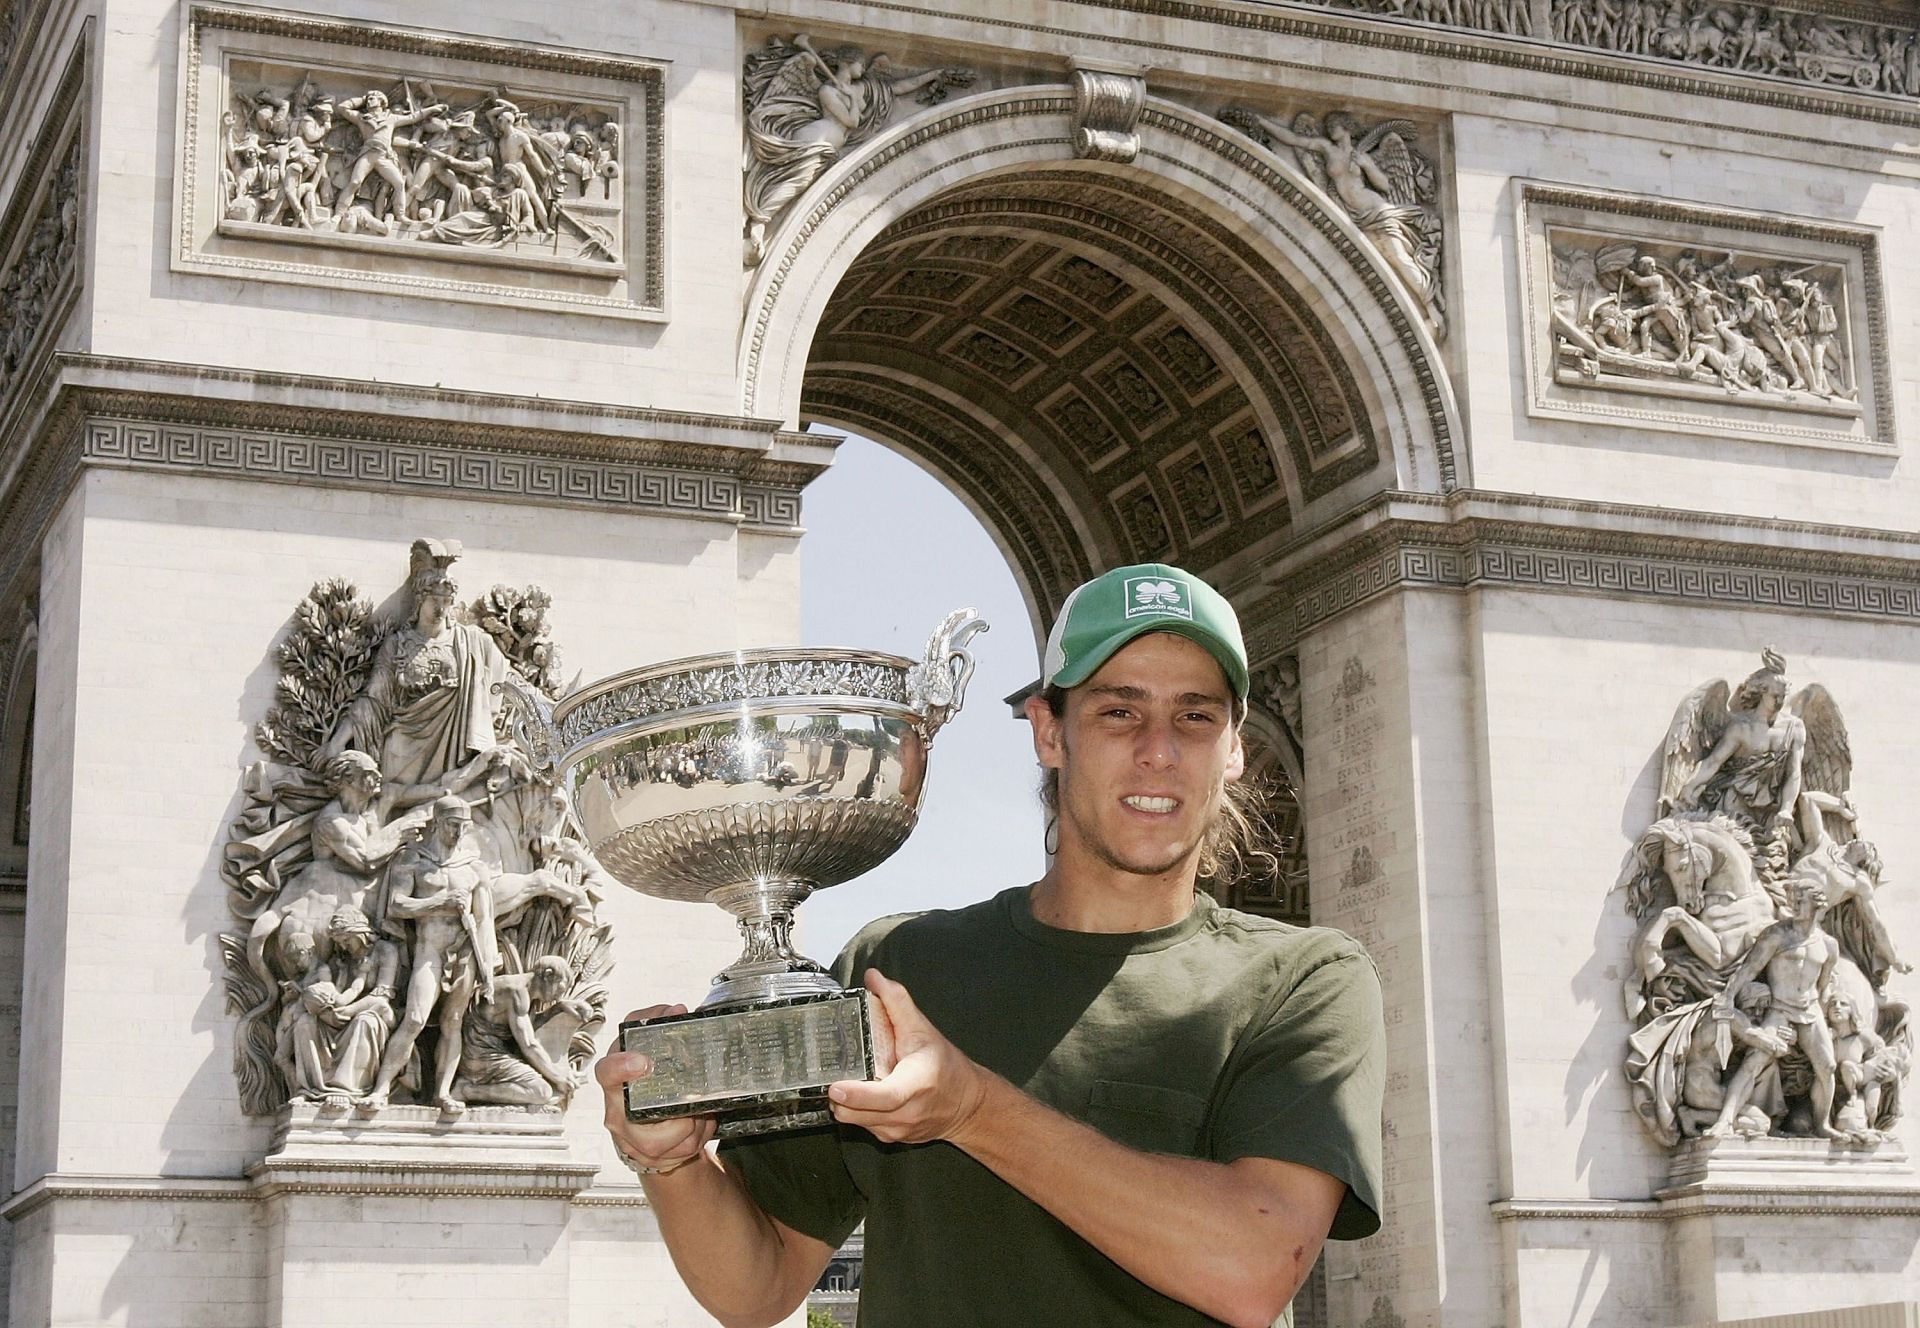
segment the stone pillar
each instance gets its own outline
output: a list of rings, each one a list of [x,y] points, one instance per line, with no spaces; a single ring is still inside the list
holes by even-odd
[[[1313,884],[1312,921],[1346,931],[1367,946],[1382,974],[1389,1054],[1385,1126],[1387,1211],[1383,1232],[1359,1246],[1330,1245],[1326,1254],[1330,1322],[1423,1325],[1484,1322],[1499,1317],[1498,1236],[1488,1211],[1497,1142],[1480,874],[1475,687],[1464,600],[1453,595],[1409,592],[1384,596],[1311,632],[1300,644],[1305,750],[1305,815]]]

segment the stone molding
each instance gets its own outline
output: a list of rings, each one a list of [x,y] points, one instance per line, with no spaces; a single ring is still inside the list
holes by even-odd
[[[1920,1188],[1886,1189],[1835,1184],[1814,1189],[1788,1189],[1776,1186],[1762,1192],[1702,1194],[1665,1193],[1653,1200],[1561,1199],[1503,1199],[1489,1205],[1495,1222],[1505,1223],[1554,1222],[1673,1221],[1708,1215],[1729,1215],[1777,1217],[1834,1216],[1865,1218],[1895,1216],[1920,1216]]]
[[[825,466],[832,442],[782,429],[776,422],[514,397],[61,354],[52,358],[6,420],[0,440],[0,606],[19,598],[14,582],[37,561],[38,537],[83,467],[107,467],[275,483],[299,483],[697,518],[790,537],[800,532],[801,488]]]
[[[1515,214],[1521,258],[1520,308],[1530,416],[1697,435],[1888,454],[1899,452],[1879,231],[1863,226],[1523,179],[1514,181]],[[1728,272],[1772,270],[1806,277],[1834,294],[1838,337],[1858,401],[1820,399],[1808,393],[1738,389],[1693,379],[1684,382],[1650,375],[1631,379],[1602,370],[1588,380],[1567,367],[1556,343],[1584,335],[1585,307],[1569,310],[1583,326],[1569,331],[1555,300],[1584,307],[1590,294],[1612,296],[1613,288],[1589,271],[1583,279],[1587,296],[1572,291],[1559,270],[1581,245],[1668,256],[1698,263],[1702,281],[1725,281],[1705,268],[1724,260]],[[1663,274],[1670,287],[1688,283],[1670,267]],[[1653,361],[1624,356],[1619,360],[1635,369]],[[1572,248],[1556,252],[1555,239]]]
[[[270,1198],[284,1194],[323,1194],[353,1196],[398,1195],[423,1197],[476,1196],[494,1198],[547,1198],[566,1199],[591,1185],[600,1168],[591,1163],[554,1161],[488,1161],[478,1158],[435,1160],[420,1157],[405,1159],[268,1158],[248,1169],[249,1197]]]
[[[632,57],[574,53],[530,44],[214,4],[191,5],[182,38],[178,165],[175,173],[172,269],[278,282],[650,321],[666,320],[665,62]],[[221,144],[221,111],[229,105],[229,57],[268,61],[291,70],[363,66],[373,51],[403,61],[384,73],[360,73],[366,81],[437,78],[452,86],[494,87],[529,104],[557,99],[616,108],[615,123],[625,134],[619,187],[625,194],[613,264],[514,256],[492,248],[284,230],[223,220],[215,183]],[[541,267],[538,278],[522,283],[494,279],[490,265]],[[368,263],[336,267],[327,258],[342,247],[381,251]]]
[[[1315,0],[1286,0],[1258,8],[1210,4],[1200,0],[1068,0],[1076,7],[1141,14],[1165,20],[1192,22],[1426,57],[1455,58],[1560,78],[1588,79],[1636,87],[1658,93],[1687,95],[1802,112],[1829,114],[1895,126],[1920,127],[1920,110],[1912,100],[1693,66],[1663,59],[1617,54],[1600,49],[1571,46],[1540,38],[1511,36],[1338,10]],[[1075,36],[1084,35],[1040,24],[997,23],[995,27]],[[907,12],[908,5],[877,0],[867,7]],[[1129,43],[1150,48],[1162,43]]]
[[[1920,627],[1920,535],[1523,496],[1464,490],[1444,498],[1390,493],[1349,515],[1337,529],[1266,558],[1264,579],[1275,590],[1243,611],[1251,659],[1274,656],[1311,630],[1381,595],[1404,589],[1466,590],[1488,588],[1583,594],[1886,621]]]

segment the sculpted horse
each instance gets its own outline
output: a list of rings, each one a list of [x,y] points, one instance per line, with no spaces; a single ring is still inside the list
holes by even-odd
[[[1666,947],[1675,936],[1707,969],[1720,974],[1731,968],[1776,917],[1775,904],[1755,875],[1751,837],[1730,818],[1678,815],[1654,822],[1630,851],[1622,874],[1646,923],[1633,949],[1636,973],[1628,988],[1629,1015],[1637,1017],[1644,1004],[1644,988],[1668,968]],[[1677,902],[1654,910],[1659,885],[1665,883]]]

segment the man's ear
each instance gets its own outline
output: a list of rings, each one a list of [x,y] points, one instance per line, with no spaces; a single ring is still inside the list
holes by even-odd
[[[1232,745],[1224,772],[1224,783],[1236,783],[1244,775],[1246,767],[1246,757],[1242,727],[1236,727],[1233,732]]]
[[[1028,698],[1025,703],[1025,712],[1032,728],[1036,757],[1042,768],[1059,769],[1065,765],[1063,723],[1063,717],[1055,715],[1043,697],[1036,695]]]

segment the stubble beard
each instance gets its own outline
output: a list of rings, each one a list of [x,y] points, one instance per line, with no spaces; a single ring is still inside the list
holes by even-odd
[[[1195,857],[1223,813],[1221,790],[1216,790],[1213,812],[1194,840],[1162,862],[1143,862],[1123,857],[1101,833],[1091,818],[1084,818],[1077,813],[1067,790],[1067,774],[1064,768],[1060,772],[1057,799],[1061,817],[1072,821],[1078,839],[1087,853],[1104,866],[1123,873],[1144,877],[1165,876]]]

